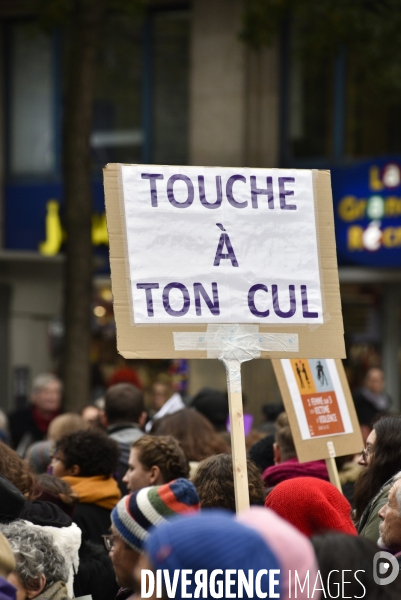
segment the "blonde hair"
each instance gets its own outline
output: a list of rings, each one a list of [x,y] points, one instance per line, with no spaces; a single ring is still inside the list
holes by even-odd
[[[49,426],[48,431],[47,438],[52,441],[57,441],[63,436],[78,431],[87,429],[89,425],[81,416],[75,413],[65,413],[58,416],[52,420]]]

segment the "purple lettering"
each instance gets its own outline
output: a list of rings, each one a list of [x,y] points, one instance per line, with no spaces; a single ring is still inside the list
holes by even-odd
[[[246,183],[246,178],[241,175],[233,175],[227,180],[226,189],[226,195],[229,202],[234,208],[244,208],[248,205],[248,201],[240,202],[236,201],[233,195],[233,186],[236,181],[241,181]]]
[[[219,315],[220,313],[218,293],[217,282],[212,282],[212,288],[213,302],[210,298],[201,283],[194,283],[194,292],[196,312],[197,317],[202,315],[201,306],[201,295],[212,315]]]
[[[289,285],[289,291],[290,307],[288,311],[286,312],[281,311],[280,308],[278,298],[278,286],[273,283],[272,288],[273,308],[276,315],[282,318],[288,318],[292,317],[295,313],[296,309],[295,286],[293,285]]]
[[[163,180],[164,176],[161,174],[152,174],[142,173],[141,176],[142,179],[148,179],[150,182],[151,202],[151,206],[153,207],[157,207],[158,205],[157,191],[156,184],[156,180]]]
[[[174,207],[179,208],[185,208],[189,207],[193,203],[194,197],[194,188],[191,179],[185,175],[181,174],[177,174],[170,177],[168,181],[167,188],[167,195],[170,202]],[[187,198],[184,202],[179,202],[175,199],[174,192],[173,188],[176,181],[182,181],[186,184],[188,193]]]
[[[268,289],[266,285],[260,284],[255,284],[249,289],[248,296],[248,306],[250,311],[254,316],[262,318],[269,316],[269,310],[260,311],[255,307],[254,297],[257,291],[263,291],[267,293]]]
[[[137,283],[136,285],[137,289],[143,289],[145,290],[145,294],[147,307],[147,314],[149,317],[153,317],[154,315],[153,303],[152,292],[153,289],[159,289],[159,284],[155,283]]]
[[[205,193],[205,189],[204,176],[198,176],[199,194],[201,204],[205,207],[211,209],[215,209],[221,206],[222,200],[222,189],[221,176],[216,176],[216,192],[217,198],[215,202],[211,203],[207,201]]]
[[[227,259],[231,260],[232,267],[238,267],[239,265],[237,260],[229,237],[227,233],[221,233],[214,261],[213,266],[220,266],[221,259]],[[224,246],[226,246],[228,252],[226,253],[223,252]]]
[[[178,317],[186,315],[190,307],[190,298],[189,293],[186,287],[182,284],[178,282],[173,282],[166,285],[163,291],[162,298],[165,311],[171,316]],[[182,294],[183,298],[183,306],[181,310],[175,310],[171,307],[169,297],[170,292],[173,288],[180,290]]]
[[[274,209],[274,197],[273,192],[272,177],[266,177],[266,181],[267,187],[266,189],[261,189],[256,186],[256,176],[250,176],[251,189],[252,207],[256,209],[258,208],[258,195],[267,195],[268,205],[269,209]]]
[[[294,204],[286,204],[286,196],[294,196],[294,190],[285,190],[285,183],[295,183],[295,178],[291,177],[279,177],[278,180],[279,186],[280,208],[283,210],[297,210],[297,206]]]
[[[319,315],[318,312],[309,312],[308,308],[307,287],[306,285],[301,285],[302,310],[304,319],[305,318],[318,318]]]

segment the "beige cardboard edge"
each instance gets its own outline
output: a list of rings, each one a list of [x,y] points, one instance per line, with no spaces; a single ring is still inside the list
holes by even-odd
[[[301,434],[286,378],[280,360],[271,360],[290,425],[299,462],[307,462],[315,460],[331,458],[332,454],[327,442],[331,442],[336,456],[352,455],[360,452],[363,446],[363,442],[359,424],[356,413],[354,404],[343,365],[341,360],[336,359],[335,363],[342,387],[348,410],[350,415],[353,431],[352,433],[318,437],[308,440],[303,440]]]
[[[174,348],[173,332],[206,332],[209,324],[176,324],[134,325],[131,306],[127,249],[127,237],[120,197],[119,175],[121,166],[117,164],[109,164],[103,169],[107,226],[109,238],[109,248],[114,311],[117,328],[117,350],[126,358],[208,358],[205,350],[190,351],[186,350],[178,351]],[[334,232],[334,225],[330,173],[326,171],[316,171],[314,177],[316,199],[319,208],[316,212],[317,238],[322,277],[323,306],[332,317],[314,330],[305,325],[270,325],[258,324],[260,333],[293,333],[299,336],[299,352],[261,351],[261,358],[322,358],[345,358],[345,349]]]

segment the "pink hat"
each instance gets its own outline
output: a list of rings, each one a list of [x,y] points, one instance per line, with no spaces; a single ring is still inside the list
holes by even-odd
[[[254,506],[235,517],[239,522],[257,531],[276,555],[282,567],[281,572],[281,598],[285,600],[292,598],[306,599],[310,597],[308,593],[308,586],[304,587],[302,592],[299,583],[295,589],[295,570],[302,587],[308,571],[310,590],[312,590],[317,576],[318,568],[315,552],[309,539],[270,509]],[[321,594],[316,590],[313,600],[319,600]],[[291,570],[291,578],[288,577]]]

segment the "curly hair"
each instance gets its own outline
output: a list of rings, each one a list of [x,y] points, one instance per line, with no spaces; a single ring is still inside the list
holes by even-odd
[[[156,464],[159,468],[165,484],[179,478],[188,478],[189,474],[189,465],[185,454],[178,441],[173,436],[159,436],[145,435],[132,444],[132,448],[136,448],[138,455],[138,459],[145,469],[149,470]]]
[[[68,579],[68,568],[64,558],[55,545],[51,534],[39,528],[33,527],[21,520],[17,520],[7,525],[0,525],[0,530],[7,539],[15,556],[16,562],[16,571],[17,575],[24,587],[28,590],[36,591],[38,587],[39,579],[42,574],[46,577],[46,589],[55,583],[59,581],[66,583]]]
[[[192,480],[199,496],[201,508],[223,508],[235,512],[235,499],[232,456],[228,454],[220,454],[209,458],[201,462]],[[263,506],[265,498],[263,484],[260,472],[254,463],[248,459],[247,463],[250,504]]]
[[[0,473],[10,481],[24,495],[26,499],[31,500],[35,499],[38,495],[38,491],[36,485],[35,476],[31,471],[27,464],[16,452],[0,441]]]
[[[216,433],[210,421],[196,410],[191,408],[185,408],[172,414],[166,416],[156,421],[151,432],[158,436],[163,435],[170,435],[174,437],[178,440],[186,455],[189,461],[200,461],[205,459],[212,455],[229,452],[230,448],[220,435]]]
[[[105,476],[109,477],[117,470],[119,451],[117,443],[103,432],[97,429],[79,430],[78,431],[65,435],[56,442],[56,452],[61,451],[64,455],[64,464],[67,469],[77,465],[80,467],[79,477]]]

